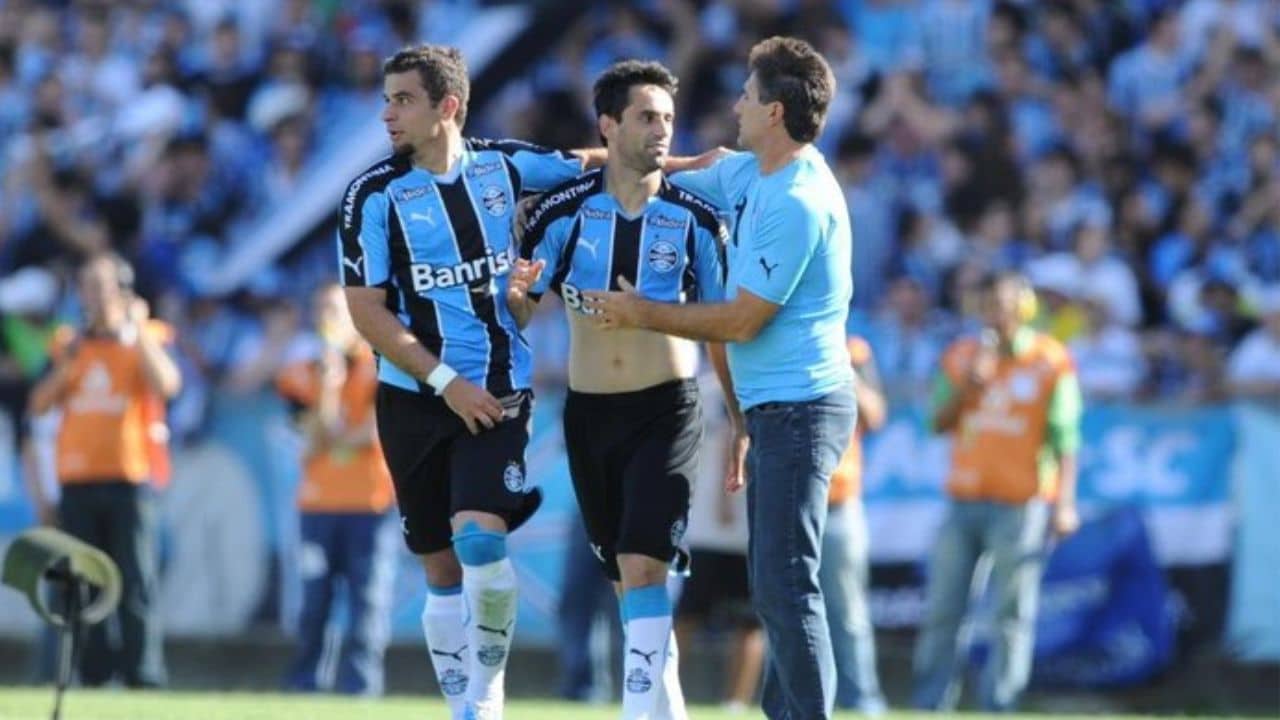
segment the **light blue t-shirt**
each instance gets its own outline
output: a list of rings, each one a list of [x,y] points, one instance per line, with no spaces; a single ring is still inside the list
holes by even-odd
[[[846,345],[845,328],[852,291],[850,223],[843,192],[819,151],[809,146],[796,160],[767,176],[761,176],[757,159],[753,153],[732,153],[708,169],[672,175],[672,182],[708,198],[712,203],[729,209],[732,226],[727,252],[726,300],[735,298],[739,287],[781,307],[752,341],[728,344],[728,362],[742,410],[767,402],[794,402],[816,399],[852,382],[852,372]]]

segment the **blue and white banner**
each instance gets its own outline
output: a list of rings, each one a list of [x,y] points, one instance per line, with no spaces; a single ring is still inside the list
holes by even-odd
[[[1233,466],[1238,509],[1240,515],[1228,615],[1227,647],[1240,660],[1280,663],[1280,523],[1276,520],[1280,511],[1280,484],[1277,480],[1280,466],[1280,408],[1242,405],[1235,410],[1238,450]]]
[[[1055,547],[1045,568],[1037,612],[1032,683],[1038,686],[1100,688],[1124,686],[1143,681],[1166,667],[1174,657],[1175,621],[1164,576],[1154,558],[1140,512],[1133,506],[1112,511],[1084,524],[1078,532]],[[992,639],[997,631],[993,624],[994,591],[988,589],[973,624],[972,662],[979,667],[989,660]]]
[[[1118,507],[1136,506],[1149,533],[1155,559],[1166,568],[1227,563],[1236,541],[1233,506],[1242,511],[1231,625],[1232,644],[1248,657],[1280,656],[1280,627],[1273,612],[1280,590],[1274,570],[1280,532],[1273,516],[1280,505],[1273,474],[1280,442],[1280,419],[1249,408],[1174,410],[1095,406],[1086,414],[1079,500],[1091,516],[1101,517]],[[264,624],[291,626],[298,604],[296,511],[293,502],[298,474],[296,440],[278,400],[267,395],[229,400],[214,408],[210,433],[198,443],[174,451],[175,478],[162,503],[164,520],[162,600],[168,632],[184,636],[230,636]],[[949,461],[948,441],[925,430],[921,409],[898,405],[885,428],[867,439],[864,485],[873,561],[877,568],[913,568],[928,555],[945,503],[942,487]],[[543,488],[547,501],[532,521],[512,536],[512,555],[521,582],[520,643],[553,644],[567,532],[576,512],[559,427],[560,399],[544,395],[536,405],[528,475]],[[11,442],[0,437],[0,545],[34,521]],[[396,639],[418,643],[424,584],[419,564],[407,551],[402,553],[393,621]],[[872,600],[877,624],[910,625],[921,611],[918,580],[904,577],[904,583],[880,590]],[[37,622],[18,594],[0,591],[0,633],[26,634]],[[1234,471],[1242,493],[1236,506],[1230,488]],[[1085,583],[1067,592],[1080,599]],[[1055,592],[1046,586],[1046,604]]]
[[[1108,512],[1081,527],[1080,531],[1057,546],[1049,560],[1043,577],[1037,622],[1033,682],[1040,685],[1099,688],[1126,685],[1145,680],[1168,665],[1174,654],[1175,618],[1169,607],[1169,590],[1151,549],[1141,513],[1132,506]]]
[[[1140,506],[1153,539],[1156,555],[1162,565],[1222,563],[1230,553],[1232,534],[1229,469],[1235,442],[1234,424],[1229,409],[1176,410],[1099,406],[1090,408],[1084,416],[1078,499],[1084,513],[1092,516],[1120,506]],[[922,408],[896,407],[884,429],[866,438],[864,497],[868,515],[873,563],[913,562],[927,555],[945,507],[944,483],[949,466],[949,442],[927,431]]]

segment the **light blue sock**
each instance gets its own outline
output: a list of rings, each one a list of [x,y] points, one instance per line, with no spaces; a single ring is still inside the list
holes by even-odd
[[[667,646],[672,628],[672,608],[665,584],[655,584],[624,591],[622,599],[623,614],[625,621],[625,636],[623,714],[624,720],[646,720],[653,717],[662,682],[667,655]]]

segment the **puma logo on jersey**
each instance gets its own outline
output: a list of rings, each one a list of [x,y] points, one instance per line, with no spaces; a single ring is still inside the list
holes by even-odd
[[[598,246],[600,242],[599,238],[592,240],[588,240],[584,238],[579,238],[578,245],[582,246],[589,250],[593,258],[594,259],[598,259]]]
[[[452,652],[443,650],[431,649],[432,654],[444,657],[450,657],[459,662],[463,662],[462,653],[466,650],[468,646],[464,645],[457,650]]]
[[[353,258],[347,257],[343,257],[342,263],[344,266],[350,268],[353,273],[357,276],[363,276],[363,271],[359,262]]]
[[[771,279],[771,275],[772,271],[778,267],[778,263],[774,263],[771,267],[763,257],[758,258],[760,264],[764,270],[766,274],[766,279]]]
[[[410,212],[409,216],[411,220],[428,222],[427,223],[432,226],[438,225],[432,212],[428,211],[427,213],[414,212]]]
[[[477,624],[476,628],[489,633],[499,635],[505,638],[509,636],[509,631],[515,621],[513,620],[508,623],[504,628],[495,628],[483,625]]]
[[[652,666],[652,659],[659,651],[657,650],[646,653],[636,648],[630,648],[628,653],[638,655],[645,661],[647,666]]]

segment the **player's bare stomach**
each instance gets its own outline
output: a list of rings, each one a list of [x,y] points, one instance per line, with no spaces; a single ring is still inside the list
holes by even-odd
[[[589,320],[576,312],[569,311],[571,334],[569,385],[573,391],[591,393],[616,393],[640,390],[677,379],[693,377],[697,369],[697,349],[693,342],[643,330],[599,330]]]

